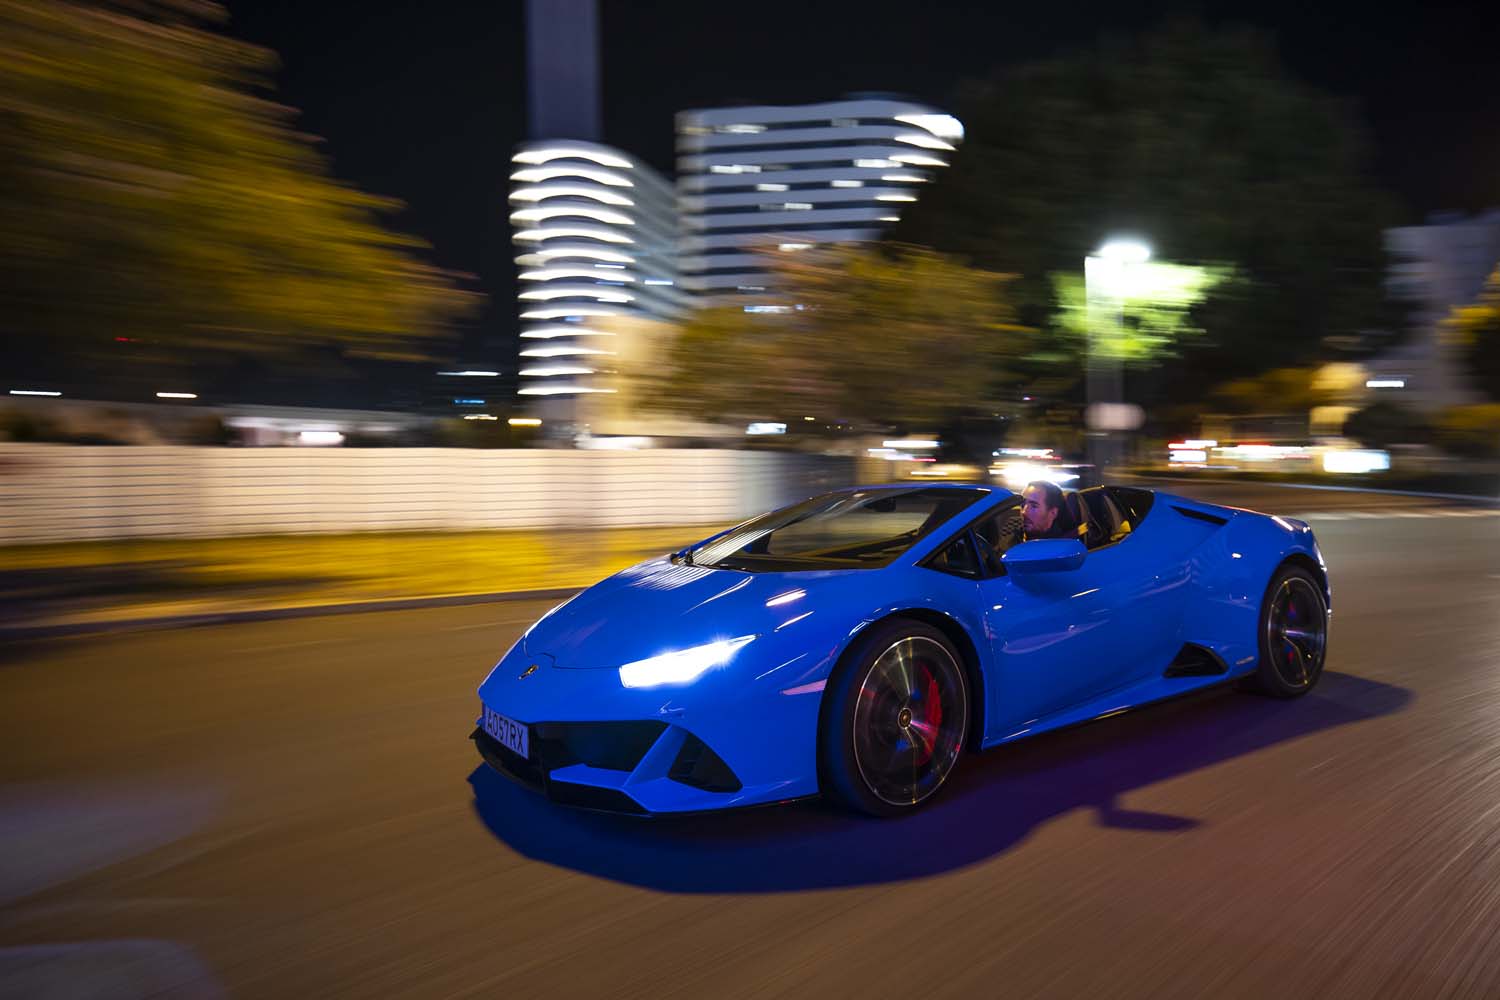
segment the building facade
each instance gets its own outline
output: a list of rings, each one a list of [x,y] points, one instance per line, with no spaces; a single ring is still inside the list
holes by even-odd
[[[1406,342],[1367,363],[1369,387],[1375,395],[1425,412],[1474,401],[1477,397],[1463,375],[1461,363],[1445,338],[1443,324],[1455,307],[1471,304],[1478,298],[1488,277],[1500,262],[1500,210],[1494,209],[1474,217],[1441,214],[1430,217],[1426,225],[1394,228],[1386,232],[1386,247],[1393,260],[1387,280],[1388,293],[1414,303],[1414,328]]]
[[[934,171],[946,166],[964,131],[957,118],[925,105],[888,97],[857,97],[833,102],[787,106],[746,106],[684,111],[677,115],[677,186],[682,225],[681,288],[699,298],[761,293],[768,289],[770,255],[794,252],[819,244],[873,240],[913,202]]]
[[[674,191],[664,179],[630,155],[602,144],[573,140],[541,140],[522,145],[514,154],[509,198],[519,284],[520,321],[519,396],[566,399],[612,391],[609,382],[616,373],[615,319],[670,321],[680,313],[683,299],[676,268],[678,230]]]

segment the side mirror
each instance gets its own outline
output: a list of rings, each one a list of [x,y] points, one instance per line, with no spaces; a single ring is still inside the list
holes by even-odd
[[[1039,573],[1072,571],[1081,567],[1087,554],[1087,550],[1082,542],[1076,539],[1040,539],[1021,543],[1011,548],[1002,555],[1001,561],[1008,574],[1021,575]]]

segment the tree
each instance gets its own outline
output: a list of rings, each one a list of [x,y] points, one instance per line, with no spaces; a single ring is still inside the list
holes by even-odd
[[[1084,276],[1077,271],[1052,274],[1055,307],[1055,326],[1074,355],[1086,354],[1089,332],[1102,333],[1101,349],[1127,364],[1145,364],[1176,355],[1204,332],[1192,313],[1215,288],[1233,279],[1233,271],[1225,267],[1212,268],[1152,262],[1140,265],[1141,277],[1119,300],[1119,307],[1104,306],[1108,314],[1100,317],[1098,308],[1091,310]]]
[[[1430,421],[1419,412],[1389,401],[1378,401],[1350,415],[1342,428],[1344,435],[1371,447],[1384,448],[1401,444],[1425,444],[1433,438],[1433,430]]]
[[[0,0],[0,268],[4,268],[0,304],[10,336],[26,339],[30,353],[81,355],[120,339],[143,341],[165,356],[201,348],[271,351],[337,340],[353,353],[402,358],[420,354],[422,342],[471,305],[471,296],[413,254],[422,244],[387,230],[381,221],[398,203],[359,192],[331,178],[311,139],[290,128],[291,112],[265,99],[273,55],[217,33],[225,11],[206,0],[132,0],[128,2]]]
[[[1497,268],[1488,280],[1478,300],[1472,304],[1455,308],[1446,323],[1446,334],[1458,346],[1471,380],[1490,398],[1500,400],[1500,268]]]
[[[702,309],[688,319],[668,353],[667,363],[647,391],[648,405],[712,421],[787,420],[844,421],[862,427],[910,426],[931,429],[964,414],[984,410],[993,392],[1010,377],[1006,362],[1023,357],[1032,347],[1032,331],[1016,324],[1004,293],[1010,282],[1003,276],[971,269],[951,258],[914,247],[857,248],[833,247],[774,255],[776,299]]]
[[[1304,413],[1314,407],[1328,405],[1335,401],[1336,395],[1319,383],[1317,368],[1286,367],[1227,382],[1213,388],[1208,398],[1215,405],[1232,414]]]
[[[1051,275],[1081,272],[1083,258],[1113,235],[1144,237],[1164,260],[1233,267],[1239,278],[1213,290],[1196,316],[1206,335],[1182,352],[1178,390],[1193,393],[1222,379],[1307,361],[1328,344],[1369,342],[1368,332],[1387,326],[1382,231],[1393,216],[1389,202],[1365,177],[1365,141],[1348,108],[1287,78],[1266,38],[1247,30],[1214,31],[1188,21],[1133,40],[1106,39],[1093,47],[1011,70],[963,90],[955,109],[969,131],[952,162],[893,229],[893,237],[971,258],[978,266],[1023,276],[1013,291],[1024,321],[1054,329],[1058,310]]]

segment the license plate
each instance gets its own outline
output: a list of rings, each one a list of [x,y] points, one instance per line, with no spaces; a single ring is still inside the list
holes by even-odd
[[[485,706],[483,718],[483,728],[486,733],[510,750],[523,758],[528,758],[528,730],[526,726],[494,711]]]

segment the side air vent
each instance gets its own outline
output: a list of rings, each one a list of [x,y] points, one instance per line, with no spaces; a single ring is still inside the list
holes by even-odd
[[[689,734],[669,771],[668,776],[674,780],[709,792],[733,792],[742,789],[742,783],[724,761],[710,748],[695,736]]]
[[[1198,510],[1181,506],[1173,505],[1173,509],[1183,516],[1217,525],[1223,525],[1228,522],[1228,518]]]
[[[1227,673],[1227,666],[1216,655],[1206,648],[1188,642],[1183,646],[1174,659],[1164,672],[1163,677],[1217,676]]]

